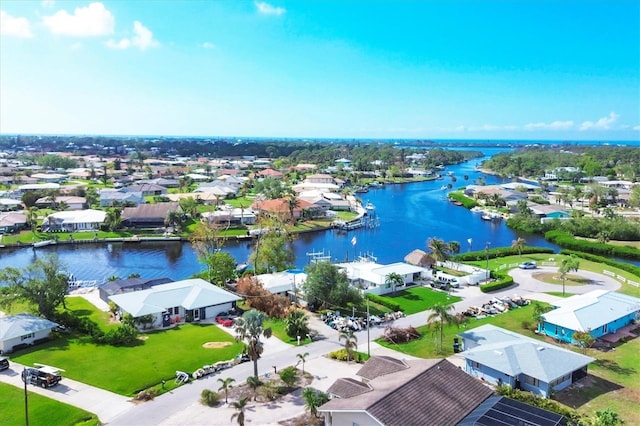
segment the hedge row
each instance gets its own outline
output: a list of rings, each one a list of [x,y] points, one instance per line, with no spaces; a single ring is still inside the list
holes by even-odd
[[[479,261],[486,260],[487,256],[487,252],[483,250],[481,251],[474,251],[456,255],[452,260],[456,261],[466,262],[471,261]],[[519,255],[518,251],[509,247],[492,248],[488,252],[488,256],[490,259],[515,255]],[[534,254],[538,253],[551,254],[555,253],[553,249],[541,247],[524,247],[521,251],[522,254]]]
[[[462,203],[463,207],[470,209],[477,206],[478,204],[476,201],[466,196],[461,192],[452,192],[448,194],[449,198],[459,202]]]
[[[488,293],[502,289],[511,286],[514,282],[513,277],[507,274],[503,274],[494,272],[491,272],[491,277],[496,278],[496,281],[491,282],[487,284],[480,285],[480,290],[484,293]]]
[[[558,230],[553,230],[545,233],[545,239],[561,247],[572,250],[610,257],[615,257],[626,258],[634,260],[640,260],[640,250],[631,246],[621,246],[579,239],[577,239],[570,234],[566,232]]]
[[[367,293],[366,296],[369,300],[377,303],[390,309],[395,312],[400,311],[401,311],[400,305],[394,302],[390,301],[375,294]]]
[[[568,255],[574,255],[578,257],[582,258],[586,260],[598,263],[602,263],[625,271],[631,273],[640,278],[640,267],[628,263],[618,262],[612,259],[599,256],[587,253],[577,251],[569,250],[561,250],[559,254]]]

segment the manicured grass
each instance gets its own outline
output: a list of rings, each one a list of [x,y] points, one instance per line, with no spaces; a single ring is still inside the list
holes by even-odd
[[[231,359],[242,351],[242,343],[235,342],[234,337],[212,324],[184,324],[171,329],[144,333],[137,345],[125,347],[116,347],[105,345],[96,345],[90,342],[87,337],[63,336],[55,340],[16,353],[12,359],[25,365],[32,365],[36,362],[54,366],[66,370],[64,376],[124,395],[131,396],[141,390],[157,384],[162,380],[173,381],[176,370],[192,372],[204,365]],[[216,349],[209,349],[202,347],[205,342],[230,342],[229,346]]]
[[[348,211],[337,211],[337,218],[341,220],[348,221],[350,221],[356,219],[358,215],[357,213]]]
[[[28,392],[28,402],[29,424],[34,425],[100,425],[98,418],[93,414],[78,408],[51,399],[32,392]],[[0,413],[0,425],[20,425],[25,424],[25,415],[24,392],[22,388],[15,387],[11,385],[0,383],[1,406]]]
[[[536,279],[549,284],[559,285],[563,285],[563,282],[561,278],[559,273],[555,272],[536,272],[531,275]],[[584,278],[580,276],[572,274],[567,274],[565,278],[564,286],[580,286],[589,284],[592,282],[588,278]]]
[[[461,298],[441,291],[437,291],[427,287],[414,286],[404,290],[398,291],[395,295],[387,294],[380,297],[394,303],[398,304],[403,312],[407,315],[427,310],[436,304],[452,304],[461,300]]]
[[[470,318],[468,322],[458,327],[454,325],[444,327],[443,350],[440,352],[440,337],[439,333],[436,334],[425,325],[417,328],[420,333],[422,333],[422,337],[411,342],[400,344],[390,344],[380,339],[375,340],[380,344],[394,350],[414,356],[424,358],[439,358],[453,354],[453,338],[465,330],[470,329],[486,324],[491,324],[518,332],[529,337],[540,338],[528,329],[522,329],[523,320],[534,325],[533,314],[533,305],[531,304],[526,306],[511,310],[502,314],[481,319]],[[426,325],[427,317],[426,313],[424,320]]]
[[[559,266],[566,256],[559,254],[524,254],[521,256],[516,255],[492,259],[489,259],[489,269],[493,270],[497,270],[502,267],[501,271],[515,268],[519,264],[528,261],[536,261],[539,265],[552,259]],[[579,270],[589,271],[602,274],[604,270],[613,272],[618,275],[631,280],[638,282],[640,278],[631,273],[619,269],[612,266],[586,260],[578,257],[580,264]],[[628,284],[622,283],[622,287],[617,291],[621,293],[636,297],[640,297],[640,287],[635,287]],[[482,268],[486,268],[486,260],[479,260],[471,262],[464,262]]]
[[[86,317],[98,324],[103,331],[105,331],[109,329],[118,327],[119,323],[111,321],[110,313],[98,310],[93,304],[84,298],[79,296],[67,296],[65,300],[67,311],[75,316],[80,317],[78,318]]]
[[[297,345],[297,338],[292,338],[287,335],[285,327],[285,323],[283,319],[270,318],[264,322],[264,328],[271,327],[273,337],[277,338],[286,343],[293,345]],[[309,341],[306,336],[301,336],[301,344]]]
[[[562,297],[566,298],[574,295],[570,293],[565,293],[564,296],[562,292],[547,292],[545,293],[553,296]]]

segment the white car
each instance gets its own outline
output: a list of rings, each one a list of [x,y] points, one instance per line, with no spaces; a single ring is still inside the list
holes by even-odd
[[[532,262],[525,262],[520,264],[519,267],[521,269],[536,269],[537,267],[537,266],[536,262],[530,261]]]

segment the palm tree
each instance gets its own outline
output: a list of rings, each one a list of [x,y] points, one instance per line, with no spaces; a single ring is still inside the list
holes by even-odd
[[[110,231],[115,231],[119,228],[122,221],[121,217],[122,209],[118,208],[110,208],[107,212],[105,219],[105,224]]]
[[[310,387],[308,387],[303,390],[302,395],[306,406],[314,417],[318,417],[317,412],[317,408],[329,401],[328,395],[321,391],[316,390]]]
[[[310,355],[308,354],[310,353],[306,352],[302,354],[297,354],[297,356],[302,364],[302,373],[304,376],[305,372],[305,366],[306,358]]]
[[[217,390],[222,391],[224,391],[225,395],[225,403],[228,403],[228,391],[233,387],[232,384],[235,380],[234,378],[229,378],[221,379],[223,378],[218,378],[218,382],[222,383],[221,384],[220,388]]]
[[[298,336],[305,336],[309,333],[308,320],[307,316],[303,311],[299,309],[295,309],[289,313],[285,319],[285,330],[288,336],[294,338]]]
[[[231,403],[231,406],[237,411],[231,417],[231,421],[237,419],[238,426],[244,426],[245,422],[245,411],[247,404],[249,400],[249,397],[244,397],[239,400]]]
[[[393,272],[386,275],[385,280],[385,284],[391,287],[393,295],[394,293],[395,295],[397,286],[401,286],[405,284],[403,277],[400,274]]]
[[[448,244],[451,253],[456,254],[460,253],[461,246],[459,242],[457,241],[449,241]]]
[[[347,353],[347,361],[349,362],[354,352],[357,348],[357,338],[351,330],[347,330],[349,331],[344,332],[339,335],[339,341],[344,340],[344,346]]]
[[[249,376],[246,381],[248,385],[252,388],[254,395],[254,401],[258,400],[257,399],[257,390],[259,386],[263,384],[262,383],[258,377],[254,376]]]
[[[287,198],[286,203],[289,210],[290,218],[291,222],[295,224],[294,211],[300,204],[299,200],[292,194],[290,194]]]
[[[245,342],[247,346],[249,356],[254,364],[254,376],[258,378],[258,368],[257,363],[264,349],[263,344],[260,340],[260,337],[270,338],[272,334],[271,328],[264,328],[263,325],[265,318],[264,314],[254,309],[244,312],[242,317],[236,319],[235,326],[237,335],[236,340]]]
[[[454,309],[452,305],[447,305],[438,303],[433,306],[429,315],[427,319],[427,325],[435,330],[433,331],[440,334],[440,351],[444,350],[443,349],[444,327],[445,324],[450,325],[456,323],[456,317],[449,312]]]
[[[533,302],[533,314],[534,320],[538,322],[538,329],[540,332],[542,328],[541,325],[544,321],[544,319],[543,315],[548,312],[552,309],[551,307],[547,305],[543,305],[540,303],[536,301],[537,302]]]
[[[566,257],[563,259],[559,270],[563,285],[563,297],[565,294],[565,285],[566,277],[568,273],[574,271],[578,271],[580,263],[575,256],[571,255],[570,257]]]
[[[436,262],[443,262],[449,258],[450,249],[449,245],[444,242],[444,240],[436,238],[429,238],[427,242],[427,247],[430,251],[432,256]]]
[[[512,243],[511,248],[518,251],[520,257],[522,252],[522,251],[526,246],[526,241],[524,238],[518,237],[517,239],[512,241]]]

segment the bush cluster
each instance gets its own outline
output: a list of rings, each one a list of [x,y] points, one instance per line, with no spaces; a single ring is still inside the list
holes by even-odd
[[[631,246],[621,246],[592,241],[577,239],[567,232],[553,230],[545,233],[545,239],[561,247],[581,252],[611,257],[615,257],[626,258],[636,260],[640,260],[640,250]]]
[[[492,271],[491,273],[491,277],[497,279],[494,281],[480,286],[480,290],[484,293],[488,293],[502,289],[511,286],[514,282],[513,277],[507,274],[503,274]]]
[[[110,330],[106,332],[102,331],[97,323],[86,317],[77,317],[65,311],[56,313],[55,320],[58,324],[62,325],[68,329],[73,330],[81,334],[90,336],[92,342],[98,344],[105,344],[115,346],[120,346],[129,345],[135,342],[138,334],[137,330],[130,322],[124,322],[118,327]]]
[[[366,297],[371,301],[377,303],[390,309],[395,312],[400,311],[401,311],[401,309],[400,305],[394,302],[388,300],[377,295],[370,293],[368,293],[364,296]]]
[[[156,389],[150,388],[152,389],[141,390],[143,391],[138,392],[135,399],[141,401],[146,401],[153,400],[157,395],[158,391]]]
[[[334,351],[330,352],[328,355],[330,359],[334,359],[340,361],[344,361],[353,360],[357,363],[363,363],[366,361],[365,356],[366,355],[359,352],[353,352],[353,358],[348,356],[346,349],[341,349]]]
[[[514,399],[558,414],[564,416],[575,424],[580,424],[581,415],[574,410],[563,407],[558,403],[550,399],[539,397],[534,394],[533,393],[512,388],[506,385],[496,387],[496,393],[499,395]]]
[[[219,393],[216,392],[208,389],[204,389],[201,393],[200,402],[202,404],[211,407],[215,406],[219,403],[221,398]]]
[[[510,247],[491,248],[487,253],[485,250],[468,252],[456,255],[452,260],[464,262],[473,261],[479,261],[486,260],[488,254],[489,259],[504,257],[508,256],[519,255],[517,250]],[[550,248],[538,247],[524,247],[521,251],[522,254],[554,254],[554,250]]]

